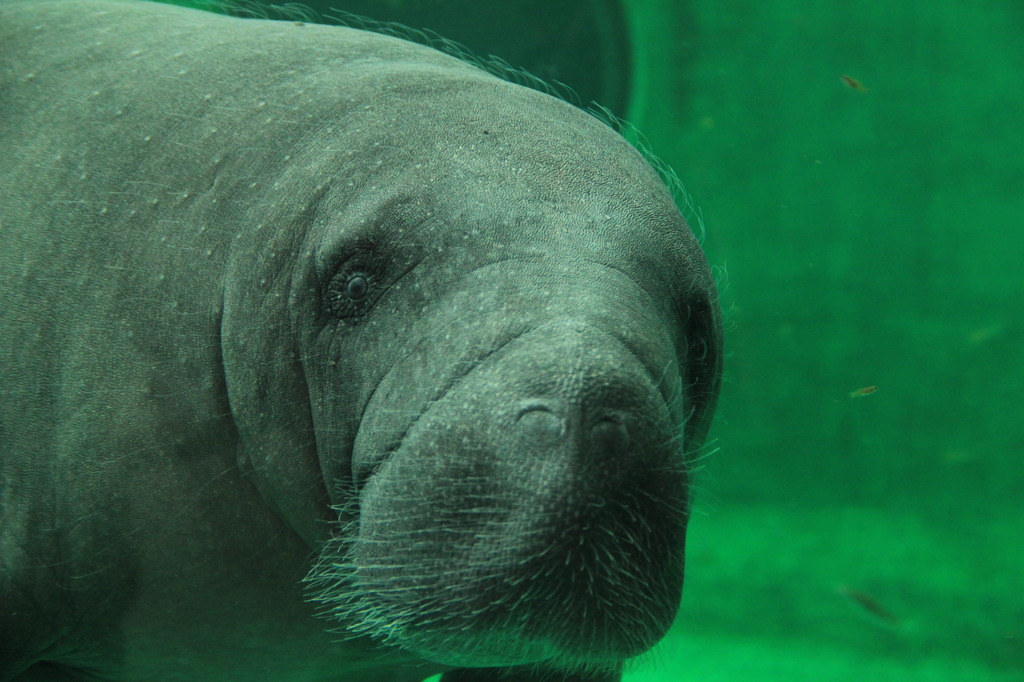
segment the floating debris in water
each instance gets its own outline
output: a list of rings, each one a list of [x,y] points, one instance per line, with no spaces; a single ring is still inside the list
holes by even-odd
[[[864,592],[842,585],[836,588],[839,593],[847,597],[859,605],[862,609],[888,624],[895,626],[901,623],[900,619],[888,609],[884,607],[872,596]]]
[[[873,385],[869,386],[866,386],[855,390],[849,393],[849,398],[856,398],[866,396],[871,394],[877,391],[878,387]]]
[[[852,89],[862,92],[867,92],[870,90],[857,80],[847,75],[840,75],[839,77],[842,83]]]

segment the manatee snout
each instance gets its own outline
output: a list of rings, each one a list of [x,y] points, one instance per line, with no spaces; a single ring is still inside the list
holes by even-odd
[[[620,340],[586,323],[566,322],[546,325],[515,338],[458,378],[411,423],[395,449],[368,475],[359,496],[358,531],[347,551],[351,567],[352,599],[362,630],[442,663],[463,666],[501,666],[543,661],[565,668],[615,663],[650,648],[669,628],[681,597],[687,500],[687,479],[670,399],[658,384],[671,377],[656,375]]]
[[[628,449],[633,419],[629,410],[601,407],[595,408],[585,413],[580,405],[571,403],[559,398],[526,398],[521,401],[512,428],[512,437],[518,439],[524,451],[547,448],[554,451],[567,445],[580,452],[585,452],[591,457],[600,460],[625,454]]]

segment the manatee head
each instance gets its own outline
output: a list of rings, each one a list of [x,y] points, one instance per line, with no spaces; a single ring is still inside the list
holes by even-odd
[[[559,100],[467,70],[456,77],[426,68],[373,74],[375,111],[349,111],[328,175],[310,209],[302,262],[290,293],[317,454],[339,521],[309,577],[314,596],[343,631],[372,637],[447,666],[498,666],[541,663],[563,669],[611,665],[649,649],[671,626],[681,595],[689,492],[688,462],[703,442],[717,395],[720,360],[720,318],[713,280],[695,239],[656,172],[617,132]]]

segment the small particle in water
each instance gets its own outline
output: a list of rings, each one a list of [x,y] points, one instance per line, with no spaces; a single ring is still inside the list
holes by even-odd
[[[957,465],[967,463],[977,459],[977,454],[972,450],[956,448],[952,448],[944,451],[941,456],[942,461],[948,465]]]
[[[859,388],[849,393],[849,398],[856,398],[866,396],[871,394],[877,391],[878,387],[873,385]]]
[[[862,92],[867,92],[870,90],[857,80],[847,75],[840,75],[839,77],[843,84],[852,89]]]
[[[981,344],[987,342],[1000,335],[1003,330],[1001,325],[997,323],[989,325],[973,330],[968,336],[968,342],[971,344]]]
[[[900,619],[888,609],[883,606],[872,596],[864,592],[845,586],[840,586],[836,589],[839,593],[849,598],[860,606],[864,610],[882,620],[892,625],[900,625]]]

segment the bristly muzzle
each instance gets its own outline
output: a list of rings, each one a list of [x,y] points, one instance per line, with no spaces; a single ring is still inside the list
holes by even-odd
[[[540,467],[531,472],[509,470],[494,459],[467,458],[434,471],[417,452],[399,452],[372,477],[354,504],[340,514],[356,518],[324,547],[317,565],[308,576],[312,595],[348,634],[369,636],[441,663],[463,666],[506,666],[544,661],[560,669],[605,668],[645,651],[663,636],[671,624],[681,597],[687,512],[685,471],[676,467],[651,468],[587,483],[578,477],[587,473],[569,465],[560,468]]]

